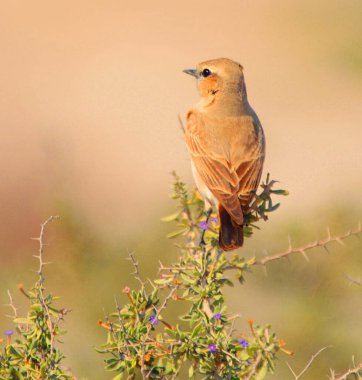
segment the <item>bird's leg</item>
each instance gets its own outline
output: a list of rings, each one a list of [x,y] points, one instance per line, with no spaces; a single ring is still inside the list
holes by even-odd
[[[208,227],[208,222],[210,217],[212,213],[212,207],[210,207],[206,212],[206,221],[201,223],[204,224],[204,227],[200,227],[202,228],[202,231],[199,244],[200,246],[204,246],[206,244],[204,240],[204,236],[206,231]]]

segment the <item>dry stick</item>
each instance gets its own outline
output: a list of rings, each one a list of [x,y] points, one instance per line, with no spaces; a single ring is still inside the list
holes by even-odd
[[[288,257],[292,254],[297,253],[301,254],[308,260],[306,253],[306,251],[310,250],[317,247],[321,247],[326,249],[328,252],[327,245],[333,242],[337,242],[343,245],[343,240],[348,238],[352,236],[357,236],[362,233],[361,223],[359,223],[357,229],[349,231],[341,235],[331,237],[329,230],[327,230],[328,234],[326,238],[318,241],[313,242],[297,248],[292,248],[290,241],[289,246],[287,250],[283,252],[272,255],[269,255],[255,261],[254,265],[264,265],[269,262],[277,260]]]
[[[46,312],[48,319],[48,325],[50,332],[50,351],[52,354],[54,344],[53,325],[50,314],[49,309],[45,301],[44,293],[45,287],[44,289],[44,284],[45,280],[43,275],[43,271],[44,265],[49,264],[43,261],[44,247],[45,246],[44,241],[45,230],[48,224],[54,220],[59,219],[59,216],[50,216],[45,222],[41,224],[40,234],[39,237],[32,239],[39,242],[39,246],[38,255],[33,256],[39,260],[39,267],[38,271],[39,279],[39,293],[40,301],[44,308]]]
[[[135,271],[132,273],[137,280],[138,280],[142,287],[145,285],[145,281],[143,281],[140,275],[139,268],[139,264],[137,260],[136,260],[133,252],[128,252],[129,256],[129,259],[132,263],[134,267]]]
[[[11,294],[9,290],[7,290],[7,292],[9,299],[9,304],[4,305],[7,306],[8,306],[13,310],[14,314],[13,316],[7,315],[6,316],[14,319],[17,318],[17,309],[14,305],[13,300]]]
[[[307,364],[303,369],[298,375],[295,373],[287,361],[286,363],[288,367],[292,373],[294,377],[294,380],[299,380],[305,373],[310,367],[315,359],[316,359],[318,355],[326,349],[330,347],[331,346],[328,346],[321,348],[319,351],[314,354],[313,354],[311,358]]]
[[[332,369],[331,371],[331,375],[330,380],[347,380],[348,376],[353,374],[357,375],[359,379],[362,378],[362,373],[361,375],[362,369],[362,364],[359,364],[358,366],[352,369],[350,369],[341,375],[340,374],[337,378],[334,371]]]

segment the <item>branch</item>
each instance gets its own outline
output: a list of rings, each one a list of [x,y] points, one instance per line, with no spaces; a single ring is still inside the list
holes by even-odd
[[[318,355],[326,349],[330,347],[331,346],[328,346],[321,348],[317,353],[313,354],[311,358],[307,364],[303,369],[298,375],[295,373],[287,361],[286,363],[288,367],[292,373],[294,377],[294,380],[299,380],[305,373],[310,367],[315,359],[316,359]]]
[[[262,258],[255,261],[254,265],[264,265],[269,262],[277,260],[288,257],[293,254],[298,253],[303,255],[308,262],[309,259],[306,252],[310,250],[318,247],[322,247],[328,251],[327,245],[333,242],[337,242],[344,246],[343,240],[344,240],[352,236],[357,236],[362,233],[362,227],[360,222],[357,229],[349,231],[341,235],[331,237],[329,230],[328,228],[327,233],[327,237],[321,240],[310,243],[300,247],[293,248],[289,240],[289,246],[287,250],[283,252],[272,255],[267,255]]]
[[[48,264],[43,261],[44,247],[45,246],[44,242],[45,230],[48,224],[54,220],[59,219],[59,216],[50,216],[45,222],[41,224],[40,234],[39,237],[32,239],[39,242],[39,251],[38,255],[34,255],[39,261],[39,267],[38,271],[39,279],[38,283],[39,285],[39,295],[40,301],[44,308],[47,314],[48,320],[48,327],[50,331],[50,352],[53,352],[54,340],[54,330],[52,321],[49,309],[47,304],[45,300],[44,289],[45,291],[44,284],[45,280],[43,275],[43,271],[44,265]]]
[[[14,314],[13,316],[7,315],[9,317],[14,319],[17,318],[17,310],[18,310],[15,306],[13,302],[13,300],[11,294],[9,290],[7,290],[8,295],[9,299],[9,304],[4,305],[7,306],[8,306],[13,310]]]
[[[36,238],[32,238],[32,240],[35,240],[39,242],[39,248],[38,255],[33,256],[39,260],[39,266],[38,273],[40,281],[41,286],[42,285],[44,284],[43,269],[44,265],[48,264],[43,261],[44,245],[45,247],[44,240],[45,230],[47,225],[54,220],[59,219],[59,216],[50,216],[45,222],[41,224],[40,235]]]
[[[132,263],[134,267],[134,272],[132,273],[137,280],[138,280],[142,287],[145,285],[145,281],[143,281],[140,275],[139,268],[139,263],[136,259],[133,252],[129,252],[129,259]]]
[[[358,366],[352,369],[350,369],[344,373],[336,377],[335,373],[332,369],[331,371],[331,375],[330,380],[347,380],[348,376],[352,375],[353,374],[358,376],[358,378],[361,378],[362,364],[359,364]]]

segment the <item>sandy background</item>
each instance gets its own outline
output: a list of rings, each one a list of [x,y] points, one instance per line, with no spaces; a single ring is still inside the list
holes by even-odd
[[[226,1],[120,1],[3,1],[0,6],[0,251],[2,283],[0,303],[6,303],[6,288],[15,289],[16,282],[31,282],[33,274],[28,271],[35,247],[29,238],[37,234],[39,223],[51,214],[60,214],[63,221],[52,228],[50,255],[55,264],[48,270],[53,292],[63,295],[63,302],[72,307],[64,351],[68,354],[68,363],[81,378],[107,379],[112,377],[102,371],[102,363],[90,347],[103,341],[95,323],[106,306],[112,304],[113,295],[129,281],[129,266],[119,258],[126,256],[126,248],[134,249],[152,275],[156,272],[158,254],[170,260],[176,255],[171,243],[164,241],[164,234],[171,227],[160,224],[159,218],[174,208],[168,197],[170,173],[173,169],[192,184],[189,160],[177,118],[197,100],[196,84],[181,71],[209,58],[229,57],[244,65],[249,100],[261,119],[267,138],[266,169],[291,193],[273,219],[244,251],[254,255],[259,248],[284,247],[288,234],[302,241],[321,236],[328,223],[338,232],[356,225],[361,216],[362,110],[362,5],[360,1]],[[322,255],[308,267],[298,260],[293,267],[265,278],[261,273],[250,277],[250,288],[243,287],[245,305],[237,289],[230,292],[231,307],[245,309],[280,329],[284,339],[299,348],[300,355],[295,361],[299,367],[324,344],[338,346],[310,376],[314,380],[330,366],[348,366],[353,353],[362,354],[361,344],[356,339],[356,331],[360,331],[361,291],[348,287],[338,276],[349,268],[362,276],[361,245],[355,244],[349,257],[326,259]],[[312,336],[317,338],[311,344],[311,336],[301,337],[299,326],[316,326]],[[283,329],[286,320],[297,314],[301,319],[300,325]],[[317,308],[327,296],[333,310]],[[284,358],[280,358],[280,375],[287,380]],[[311,293],[317,294],[315,309],[306,301]],[[331,326],[321,337],[320,327]],[[5,330],[10,321],[2,319]],[[334,309],[350,311],[338,314]],[[351,343],[348,349],[341,339]],[[317,322],[310,316],[312,308]]]

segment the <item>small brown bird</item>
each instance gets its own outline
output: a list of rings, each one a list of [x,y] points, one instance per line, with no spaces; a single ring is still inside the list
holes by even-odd
[[[222,249],[226,251],[235,249],[243,245],[243,235],[244,215],[252,200],[259,183],[262,171],[265,154],[265,139],[261,124],[256,114],[248,102],[242,66],[229,59],[221,58],[203,62],[197,65],[196,69],[183,70],[196,78],[201,99],[187,114],[187,124],[185,132],[186,143],[191,157],[193,175],[197,186],[205,201],[205,206],[209,208],[208,218],[214,205],[218,208],[220,223],[219,244]]]

